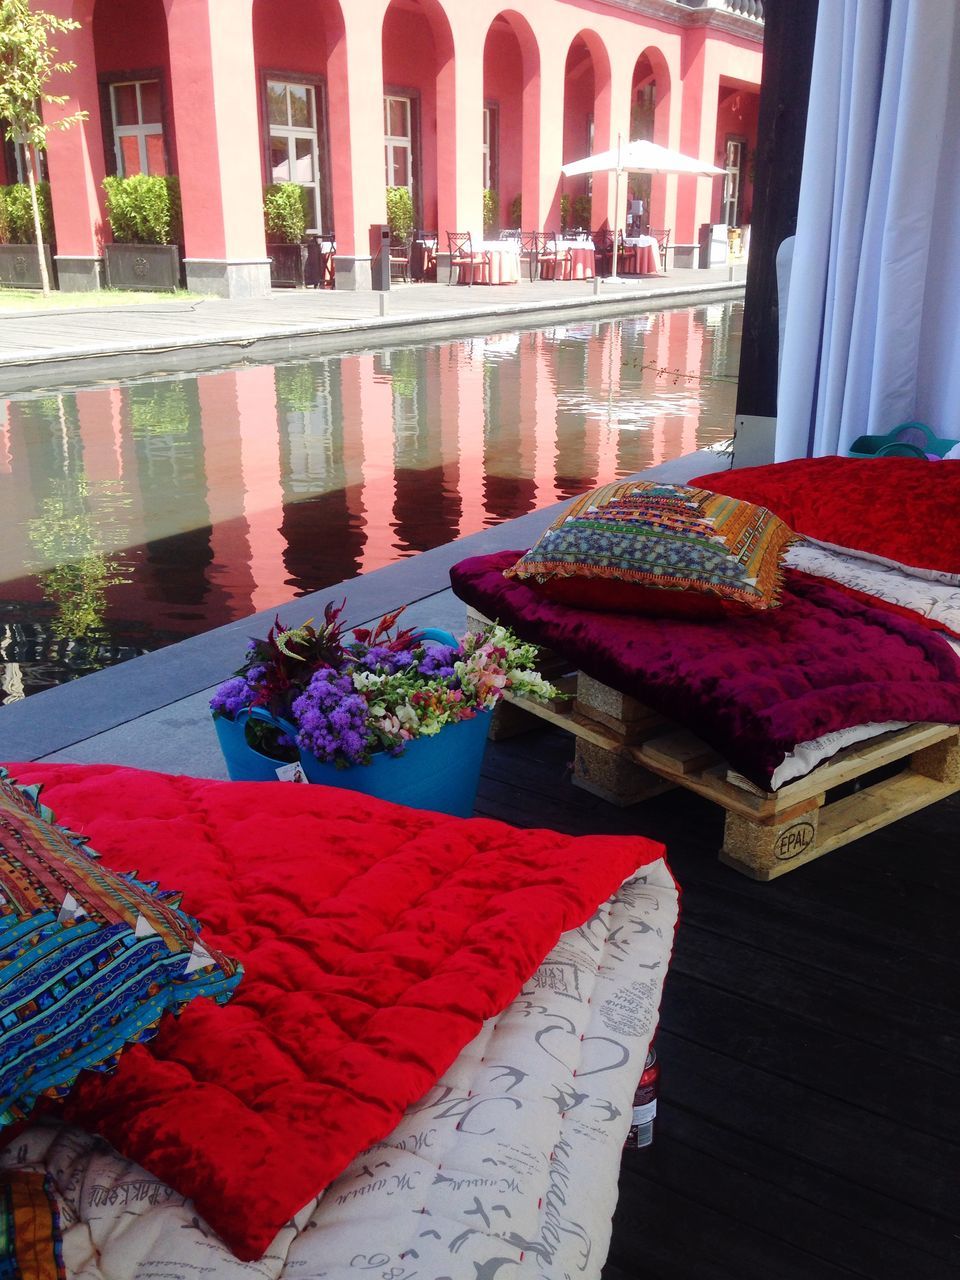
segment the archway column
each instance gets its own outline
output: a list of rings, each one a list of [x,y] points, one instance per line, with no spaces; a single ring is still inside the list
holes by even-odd
[[[485,28],[476,11],[469,14],[447,14],[457,22],[452,31],[452,48],[437,72],[438,230],[441,250],[445,249],[447,232],[470,231],[476,240],[483,236],[483,183],[482,160],[483,132],[483,51]],[[448,257],[441,251],[441,270]]]
[[[337,250],[335,261],[337,289],[357,290],[371,287],[370,226],[386,224],[383,107],[383,79],[380,36],[389,0],[365,0],[363,5],[345,4],[338,18],[331,14],[327,68],[332,199]]]
[[[48,135],[46,154],[51,184],[51,198],[57,250],[56,260],[60,290],[65,291],[99,290],[101,284],[100,265],[103,240],[110,237],[104,214],[102,184],[105,174],[94,39],[92,29],[93,0],[54,0],[49,6],[50,11],[63,18],[74,18],[82,24],[79,29],[58,34],[56,43],[62,60],[76,63],[76,68],[68,75],[55,75],[50,81],[49,92],[67,97],[63,105],[44,104],[43,115],[48,123],[85,109],[88,119],[64,131],[53,129]]]
[[[599,87],[596,98],[594,136],[594,152],[617,148],[618,139],[625,145],[629,141],[633,67],[615,63],[612,65],[607,83]],[[606,219],[611,231],[616,225],[622,230],[624,226],[628,186],[628,176],[623,174],[619,183],[619,204],[616,173],[602,173],[594,176],[591,210],[593,229],[599,228]]]
[[[689,34],[684,46],[680,148],[686,154],[713,163],[719,86],[719,76],[709,57],[710,49],[704,28],[694,28]],[[681,176],[677,180],[676,242],[698,243],[700,226],[710,221],[714,178]]]
[[[542,230],[560,228],[560,181],[563,158],[563,128],[565,48],[559,47],[555,50],[543,48],[541,55],[539,73],[531,77],[523,92],[522,183],[522,225],[525,230]]]
[[[270,291],[270,265],[266,253],[263,217],[259,121],[252,24],[252,0],[163,0],[167,15],[172,103],[178,146],[178,162],[183,211],[187,286],[198,291],[232,297],[265,297]]]

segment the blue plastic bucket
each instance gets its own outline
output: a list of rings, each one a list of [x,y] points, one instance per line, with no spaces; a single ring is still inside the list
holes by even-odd
[[[443,728],[436,736],[413,739],[399,758],[377,753],[370,764],[341,768],[319,760],[311,753],[300,751],[301,766],[309,782],[342,787],[401,804],[467,818],[473,813],[491,715],[487,710],[471,718]],[[277,769],[282,763],[255,750],[246,740],[247,713],[243,713],[234,721],[217,716],[215,726],[230,778],[235,781],[277,781]],[[294,728],[255,708],[253,717],[284,728],[293,736]]]
[[[345,788],[412,807],[463,817],[472,816],[491,716],[487,710],[472,718],[443,728],[436,736],[419,738],[409,743],[401,757],[392,757],[382,753],[374,755],[371,764],[340,769],[301,750],[300,764],[309,782]],[[297,733],[295,727],[257,707],[233,720],[215,716],[214,724],[231,781],[276,781],[280,762],[259,752],[246,741],[246,725],[250,717],[281,728],[293,739]],[[434,629],[421,631],[422,638],[450,645],[457,643],[453,635]]]

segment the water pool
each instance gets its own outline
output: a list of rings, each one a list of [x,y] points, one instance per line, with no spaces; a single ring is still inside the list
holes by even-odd
[[[369,571],[727,437],[733,429],[742,304],[727,302],[615,319],[568,319],[555,326],[176,376],[167,376],[0,399],[0,701],[14,699]]]

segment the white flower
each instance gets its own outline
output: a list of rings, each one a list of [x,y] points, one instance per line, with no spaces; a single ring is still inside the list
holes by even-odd
[[[353,674],[353,682],[355,689],[361,692],[374,688],[383,683],[386,678],[383,674],[379,674],[371,672],[359,672],[355,671]]]
[[[407,704],[403,704],[396,709],[396,715],[403,726],[412,729],[416,729],[419,724],[418,716],[414,708]]]

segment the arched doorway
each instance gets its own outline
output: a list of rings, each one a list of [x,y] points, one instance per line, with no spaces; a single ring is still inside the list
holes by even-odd
[[[177,150],[171,99],[170,66],[166,16],[162,0],[97,0],[93,12],[92,26],[103,117],[105,172],[122,176],[177,173]]]
[[[455,105],[454,92],[454,52],[452,34],[445,13],[437,0],[392,0],[385,14],[382,34],[385,180],[388,191],[408,191],[414,226],[439,231],[453,230],[456,180],[453,138]]]
[[[264,185],[293,181],[302,187],[307,225],[330,234],[334,224],[331,192],[327,66],[331,38],[340,25],[339,0],[254,0],[253,31],[258,97],[262,127],[261,147]]]
[[[539,127],[540,59],[536,38],[526,19],[514,11],[504,11],[495,18],[488,29],[484,46],[483,83],[484,114],[483,145],[484,190],[493,194],[484,196],[485,229],[535,227],[539,221]]]
[[[630,139],[649,139],[665,147],[669,140],[669,106],[670,84],[669,70],[665,58],[656,48],[647,48],[637,60],[633,72],[631,94]],[[663,175],[634,174],[630,176],[628,187],[627,226],[632,231],[667,227],[666,202],[667,178]]]
[[[582,31],[570,43],[565,64],[563,124],[563,163],[569,163],[610,146],[610,61],[602,41],[593,31]],[[561,201],[561,223],[564,228],[596,229],[609,220],[608,182],[604,176],[584,175],[564,180]]]

